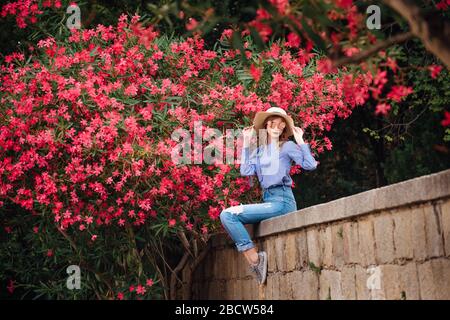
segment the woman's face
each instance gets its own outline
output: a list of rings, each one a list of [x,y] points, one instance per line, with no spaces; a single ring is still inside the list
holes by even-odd
[[[271,138],[275,138],[278,139],[279,137],[283,132],[286,126],[286,124],[285,120],[281,117],[273,117],[268,120],[266,127],[267,131]]]

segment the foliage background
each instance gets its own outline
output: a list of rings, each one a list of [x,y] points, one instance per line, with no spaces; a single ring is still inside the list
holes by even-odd
[[[420,41],[414,39],[389,49],[388,55],[396,58],[398,64],[406,69],[403,80],[415,90],[405,100],[393,105],[394,109],[386,116],[373,114],[377,102],[369,100],[364,106],[356,108],[349,118],[336,120],[329,134],[333,149],[320,155],[320,170],[294,175],[294,181],[297,186],[294,190],[299,209],[375,188],[450,168],[450,131],[440,124],[444,110],[450,110],[450,79],[445,68],[435,80],[431,78],[426,66],[440,62],[426,51]],[[31,216],[18,207],[7,205],[0,209],[0,220],[8,219],[8,223],[16,225],[17,229],[12,238],[4,229],[0,230],[0,269],[2,273],[0,280],[0,299],[60,298],[73,299],[99,297],[106,289],[108,276],[118,271],[110,268],[110,259],[129,259],[132,268],[138,268],[133,263],[130,248],[123,244],[120,236],[113,242],[114,237],[103,235],[98,237],[111,240],[91,251],[89,247],[79,249],[85,260],[96,263],[95,271],[87,274],[93,279],[88,284],[96,284],[79,291],[68,292],[63,281],[54,282],[55,276],[65,278],[66,258],[59,261],[58,257],[72,257],[75,264],[80,262],[80,257],[75,256],[63,235],[42,232],[38,234],[28,232],[39,221],[39,230],[45,230],[52,227],[52,221]],[[85,27],[92,27],[99,23],[106,25],[114,24],[122,12],[138,12],[145,18],[158,24],[161,32],[169,34],[182,34],[186,33],[184,21],[169,14],[161,14],[161,8],[181,7],[182,1],[96,1],[79,1]],[[62,10],[46,11],[38,24],[22,29],[17,28],[13,17],[0,18],[0,53],[2,57],[50,35],[62,38],[68,35],[64,23],[66,16]],[[259,1],[249,1],[244,7],[240,1],[193,1],[189,4],[200,11],[209,6],[215,7],[220,14],[235,22],[250,20],[254,15],[254,10],[247,10],[256,6]],[[224,20],[211,22],[205,43],[212,48],[226,25]],[[176,241],[169,237],[162,239],[173,260],[168,262],[174,264],[182,254]],[[136,236],[138,249],[150,241],[160,242],[144,231]],[[400,23],[380,31],[387,35],[406,28],[404,24]],[[8,292],[9,279],[19,277],[21,283],[12,294]],[[155,285],[148,295],[154,299],[163,298],[162,290]],[[143,283],[149,278],[155,278],[155,270],[150,270],[148,274],[143,274],[139,281]],[[49,247],[60,248],[57,255],[47,256]],[[104,232],[121,234],[121,230],[109,229]],[[127,289],[130,282],[123,282],[123,291]],[[384,22],[389,25],[395,18]],[[107,247],[114,249],[107,251],[101,249]]]

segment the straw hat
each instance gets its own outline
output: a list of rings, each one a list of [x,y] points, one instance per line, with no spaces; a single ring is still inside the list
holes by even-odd
[[[277,107],[271,107],[265,111],[263,111],[257,112],[253,121],[254,128],[258,133],[260,128],[261,129],[265,129],[263,126],[265,119],[270,116],[279,116],[283,118],[286,122],[286,129],[287,135],[288,137],[294,134],[294,123],[292,118],[288,115],[284,109]]]

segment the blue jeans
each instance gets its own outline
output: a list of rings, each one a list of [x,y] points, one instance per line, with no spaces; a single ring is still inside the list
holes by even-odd
[[[244,225],[257,223],[263,220],[289,213],[297,210],[297,204],[291,188],[292,187],[280,185],[281,186],[270,187],[266,189],[263,189],[263,203],[240,205],[227,208],[221,212],[220,217],[223,226],[235,243],[237,250],[241,252],[255,247]]]

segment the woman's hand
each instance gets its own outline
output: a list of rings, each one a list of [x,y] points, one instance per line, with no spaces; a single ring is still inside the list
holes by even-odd
[[[298,145],[299,144],[303,144],[305,143],[303,139],[303,134],[304,134],[303,130],[299,127],[294,127],[293,129],[294,137]]]
[[[254,129],[254,125],[247,127],[243,129],[243,143],[244,147],[250,146],[249,145],[252,137],[256,132]]]

